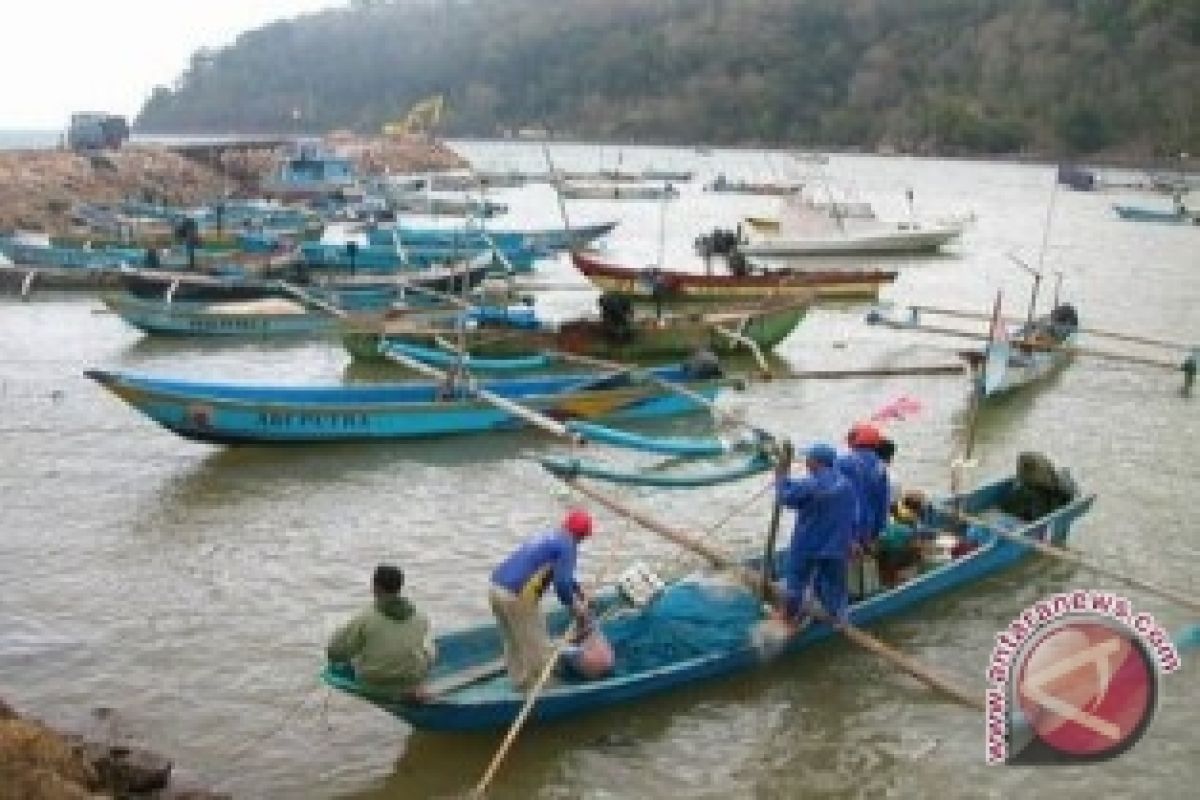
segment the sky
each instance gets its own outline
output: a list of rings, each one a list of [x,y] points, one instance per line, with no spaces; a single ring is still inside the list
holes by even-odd
[[[228,45],[241,33],[265,23],[344,4],[344,0],[3,0],[0,4],[0,31],[5,32],[0,49],[0,129],[64,129],[74,111],[102,111],[127,115],[131,122],[155,85],[171,85],[198,48]]]

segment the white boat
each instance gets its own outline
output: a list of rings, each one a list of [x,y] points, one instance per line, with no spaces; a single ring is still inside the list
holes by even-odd
[[[751,239],[738,248],[746,256],[777,257],[872,254],[877,255],[895,255],[934,252],[958,237],[964,226],[951,222],[889,221],[878,219],[867,204],[850,204],[836,203],[822,208],[810,203],[788,203],[775,231],[769,226],[750,225]]]

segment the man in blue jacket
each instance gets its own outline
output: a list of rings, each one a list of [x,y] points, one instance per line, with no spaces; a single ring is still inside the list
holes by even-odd
[[[847,610],[847,564],[856,516],[856,500],[852,487],[836,466],[837,452],[828,444],[815,444],[805,451],[808,475],[800,480],[789,477],[786,462],[781,462],[776,471],[777,500],[782,506],[796,510],[796,522],[786,559],[783,615],[788,622],[797,627],[805,620],[801,609],[807,595],[814,594],[827,614],[839,621],[845,621]]]
[[[850,482],[858,503],[852,549],[857,556],[871,546],[882,532],[887,523],[890,498],[889,482],[886,467],[877,454],[877,449],[884,440],[878,428],[868,423],[859,423],[852,427],[847,437],[848,451],[837,459],[837,468]]]
[[[559,601],[570,610],[581,625],[586,625],[588,618],[588,602],[575,577],[578,545],[592,533],[593,523],[591,516],[581,508],[569,511],[559,528],[524,542],[492,572],[489,601],[503,637],[505,660],[511,682],[523,692],[532,689],[554,651],[538,601],[551,584]]]

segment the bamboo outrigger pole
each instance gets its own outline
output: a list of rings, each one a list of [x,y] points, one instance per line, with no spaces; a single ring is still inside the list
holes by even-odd
[[[1041,553],[1087,569],[1104,577],[1121,582],[1194,611],[1200,611],[1200,600],[1189,597],[1179,592],[1117,571],[1095,562],[1074,551],[1041,540],[1016,535],[989,525],[986,521],[960,514],[960,518],[967,523],[986,525],[1000,537],[1023,544]]]

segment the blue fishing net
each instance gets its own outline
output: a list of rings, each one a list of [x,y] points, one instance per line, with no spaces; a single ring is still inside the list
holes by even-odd
[[[602,626],[615,652],[615,674],[624,675],[636,673],[692,658],[737,649],[747,644],[752,626],[762,618],[760,602],[741,585],[689,579],[670,586],[644,609],[613,620]]]

